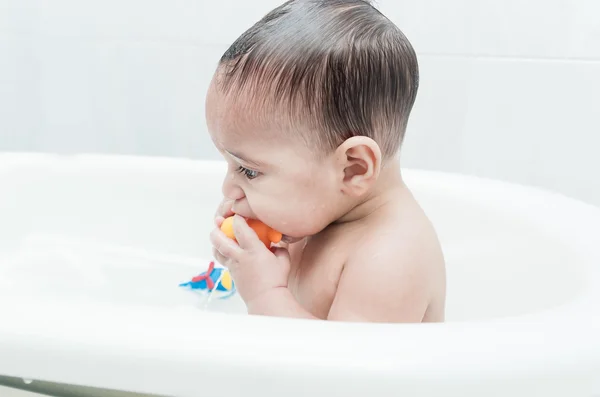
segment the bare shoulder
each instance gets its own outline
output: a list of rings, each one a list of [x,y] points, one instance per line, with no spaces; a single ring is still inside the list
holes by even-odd
[[[382,216],[374,217],[363,224],[360,233],[362,237],[348,252],[348,258],[344,267],[330,316],[369,321],[404,322],[444,321],[444,314],[446,279],[444,258],[435,229],[416,201],[411,200],[398,208],[393,208]]]

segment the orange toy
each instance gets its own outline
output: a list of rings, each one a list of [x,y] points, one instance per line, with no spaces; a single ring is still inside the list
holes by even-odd
[[[254,230],[258,237],[264,245],[268,248],[270,248],[272,243],[276,244],[280,242],[282,238],[282,234],[261,222],[261,221],[253,219],[247,219],[247,224]],[[235,240],[235,237],[233,229],[233,222],[234,216],[225,219],[221,225],[221,229],[227,237]]]

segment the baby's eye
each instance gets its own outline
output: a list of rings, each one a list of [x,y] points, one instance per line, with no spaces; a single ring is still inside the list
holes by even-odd
[[[254,170],[249,169],[242,166],[239,166],[238,168],[238,172],[244,174],[246,178],[250,180],[256,178],[259,174],[259,172]]]

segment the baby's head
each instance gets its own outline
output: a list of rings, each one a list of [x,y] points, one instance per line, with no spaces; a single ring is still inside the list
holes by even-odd
[[[385,166],[397,157],[418,88],[418,66],[416,56],[408,40],[396,26],[364,0],[290,0],[272,11],[239,37],[223,55],[208,92],[206,104],[206,117],[211,138],[230,166],[223,185],[223,195],[235,201],[234,211],[242,216],[259,219],[290,237],[302,237],[315,234],[344,215],[372,193]]]

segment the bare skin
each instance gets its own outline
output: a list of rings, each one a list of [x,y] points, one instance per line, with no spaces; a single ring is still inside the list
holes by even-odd
[[[223,184],[224,201],[216,213],[216,226],[211,236],[215,258],[229,269],[250,314],[341,321],[378,322],[440,322],[445,320],[446,275],[443,255],[433,227],[402,179],[399,166],[395,159],[383,159],[376,142],[364,137],[350,138],[329,155],[320,157],[294,138],[294,131],[282,131],[281,126],[264,125],[253,121],[251,116],[236,108],[211,85],[207,99],[206,111],[208,128],[214,143],[230,166]],[[245,218],[259,219],[283,233],[290,244],[283,244],[272,250],[265,248],[246,223]],[[227,237],[218,229],[224,217],[236,213],[234,227],[237,243]]]
[[[389,201],[366,216],[357,220],[332,225],[317,235],[303,241],[291,249],[292,264],[288,286],[299,303],[314,316],[321,319],[384,322],[435,322],[444,320],[445,292],[445,274],[443,258],[432,227],[414,199],[406,188],[390,191]]]

